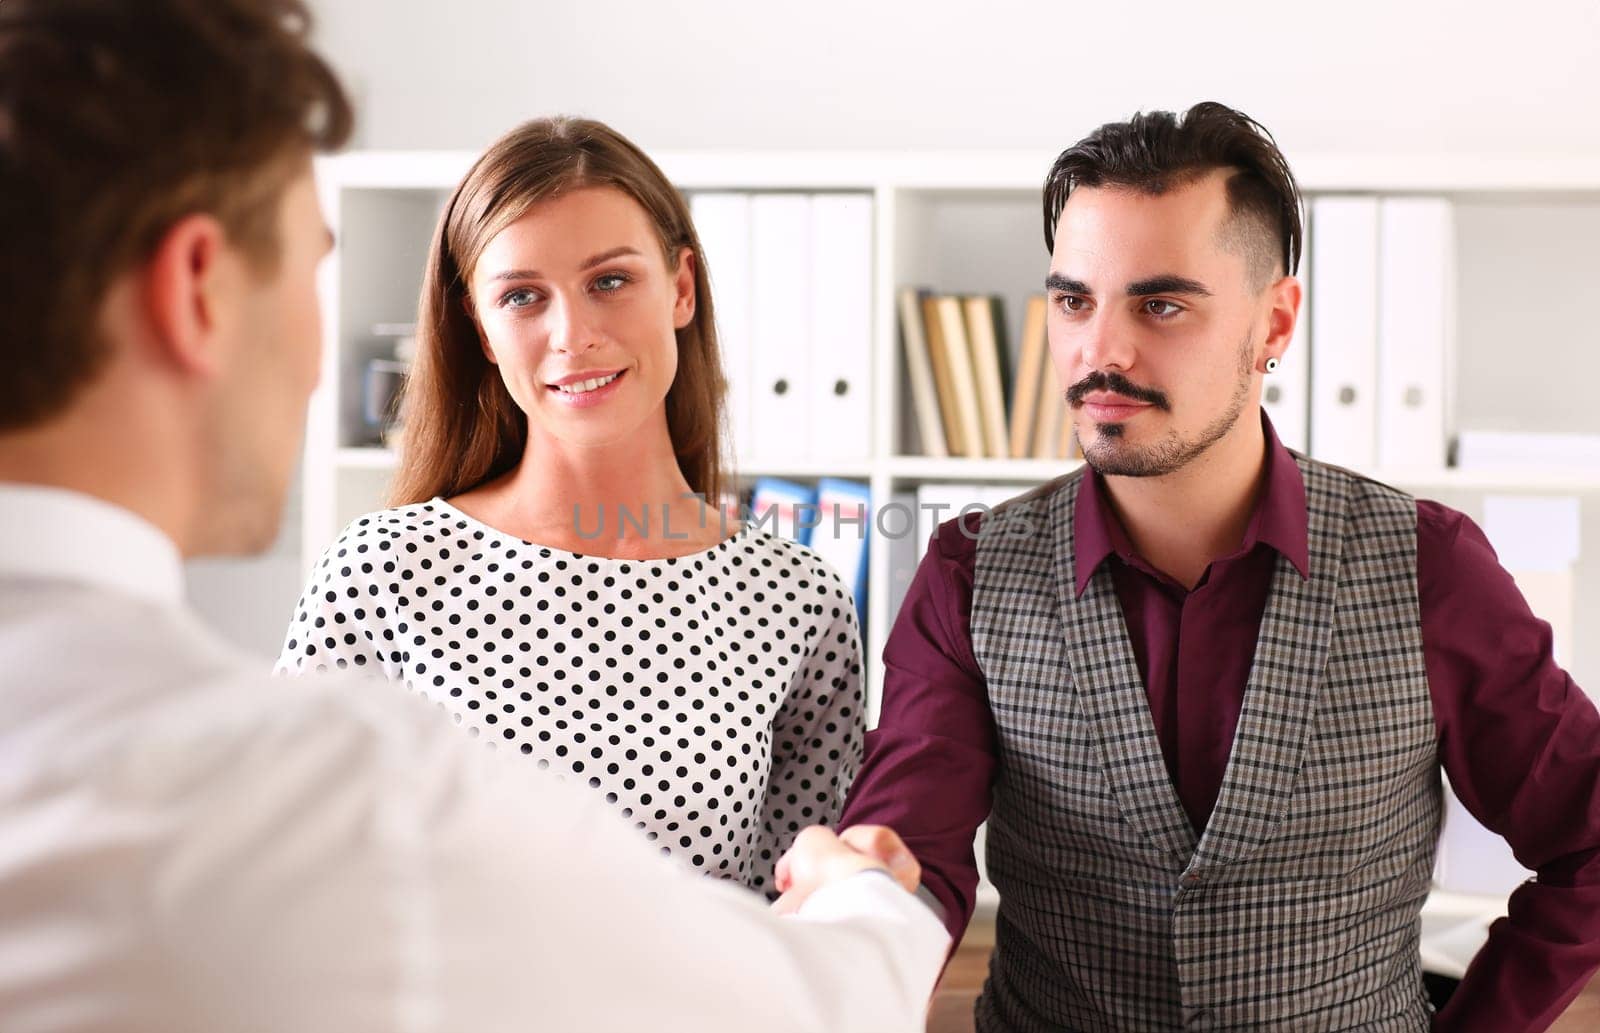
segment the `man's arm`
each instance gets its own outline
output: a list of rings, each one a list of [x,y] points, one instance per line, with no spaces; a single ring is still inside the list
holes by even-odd
[[[1503,1033],[1546,1030],[1583,988],[1600,965],[1600,717],[1593,703],[1552,658],[1550,627],[1535,617],[1480,530],[1464,516],[1435,503],[1418,504],[1418,581],[1426,662],[1438,728],[1441,761],[1460,800],[1485,826],[1505,837],[1519,861],[1538,876],[1512,893],[1508,917],[1497,921],[1447,1007],[1436,1018],[1435,1029]]]
[[[895,830],[923,867],[923,885],[939,903],[952,940],[959,940],[973,912],[978,875],[973,849],[974,833],[989,812],[996,759],[995,730],[984,681],[972,651],[969,624],[976,543],[976,515],[963,528],[952,520],[937,531],[908,591],[884,651],[885,679],[879,725],[867,735],[866,759],[847,800],[840,826],[881,825]]]
[[[431,704],[380,686],[327,686],[308,677],[268,694],[250,686],[255,713],[238,722],[240,749],[214,749],[215,773],[195,789],[152,896],[159,920],[149,1004],[161,1021],[118,1028],[177,1030],[501,1030],[550,1029],[903,1033],[920,1032],[949,937],[921,903],[822,829],[808,835],[798,918],[774,915],[759,896],[661,857],[599,795],[462,737]]]

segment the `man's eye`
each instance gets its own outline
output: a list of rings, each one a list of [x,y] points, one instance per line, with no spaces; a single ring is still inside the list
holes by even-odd
[[[1159,318],[1171,317],[1181,311],[1181,307],[1167,300],[1153,299],[1145,302],[1145,308],[1148,313]]]
[[[1068,294],[1057,295],[1056,302],[1061,308],[1071,312],[1077,312],[1081,311],[1087,306],[1087,300],[1080,296]]]

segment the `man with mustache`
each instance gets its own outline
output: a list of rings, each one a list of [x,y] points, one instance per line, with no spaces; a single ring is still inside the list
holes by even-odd
[[[893,843],[892,828],[923,864],[923,881],[958,939],[974,906],[973,830],[987,817],[987,869],[1001,896],[990,976],[976,1007],[978,1031],[1213,1029],[1545,1030],[1600,966],[1600,714],[1552,658],[1549,628],[1533,616],[1477,527],[1460,513],[1285,450],[1259,406],[1260,389],[1288,347],[1301,304],[1299,190],[1267,131],[1222,104],[1199,104],[1181,118],[1159,111],[1102,127],[1058,157],[1044,187],[1049,346],[1088,465],[996,509],[942,525],[920,567],[886,648],[882,716],[841,823],[851,841]],[[1447,1007],[1435,1017],[1421,979],[1418,913],[1429,891],[1441,813],[1441,767],[1464,803],[1539,875],[1519,889]]]

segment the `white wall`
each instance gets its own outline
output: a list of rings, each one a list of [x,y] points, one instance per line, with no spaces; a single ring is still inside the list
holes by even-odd
[[[1367,0],[1316,3],[1164,0],[1029,3],[1018,0],[825,0],[780,4],[752,0],[314,0],[322,46],[352,85],[362,109],[358,146],[380,148],[478,148],[525,117],[562,112],[603,118],[648,148],[861,148],[1020,147],[1059,150],[1094,126],[1146,107],[1180,108],[1204,98],[1242,107],[1272,129],[1290,155],[1329,151],[1600,154],[1600,4],[1593,0],[1532,0],[1514,5]]]
[[[1327,153],[1600,156],[1600,0],[1525,0],[1513,8],[1398,0],[1346,0],[1316,4],[1160,0],[1030,3],[1019,0],[825,0],[783,5],[746,0],[312,0],[320,45],[349,84],[360,108],[356,147],[388,149],[479,148],[523,119],[562,111],[604,118],[648,149],[1025,148],[1053,154],[1104,121],[1213,98],[1241,107],[1269,126],[1289,154]],[[1600,351],[1570,341],[1593,333],[1587,315],[1600,209],[1591,198],[1577,209],[1494,199],[1458,207],[1459,230],[1479,245],[1463,252],[1458,419],[1468,428],[1596,431],[1589,393],[1544,391],[1553,375],[1577,384],[1600,381]],[[232,639],[263,657],[274,656],[305,573],[299,569],[297,523],[292,514],[273,553],[247,567],[196,564],[189,574],[197,602]],[[1579,601],[1582,627],[1600,610],[1599,586]],[[1555,370],[1543,345],[1566,340]],[[1032,235],[1031,209],[1017,223]],[[1472,512],[1476,499],[1448,499]],[[1584,507],[1591,530],[1595,497]],[[1555,267],[1559,283],[1539,279]]]

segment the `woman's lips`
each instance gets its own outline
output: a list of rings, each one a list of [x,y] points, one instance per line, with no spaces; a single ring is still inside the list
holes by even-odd
[[[557,403],[572,408],[589,408],[602,404],[619,390],[626,378],[627,370],[621,370],[609,383],[589,391],[575,392],[564,391],[553,385],[549,386],[549,392]]]

